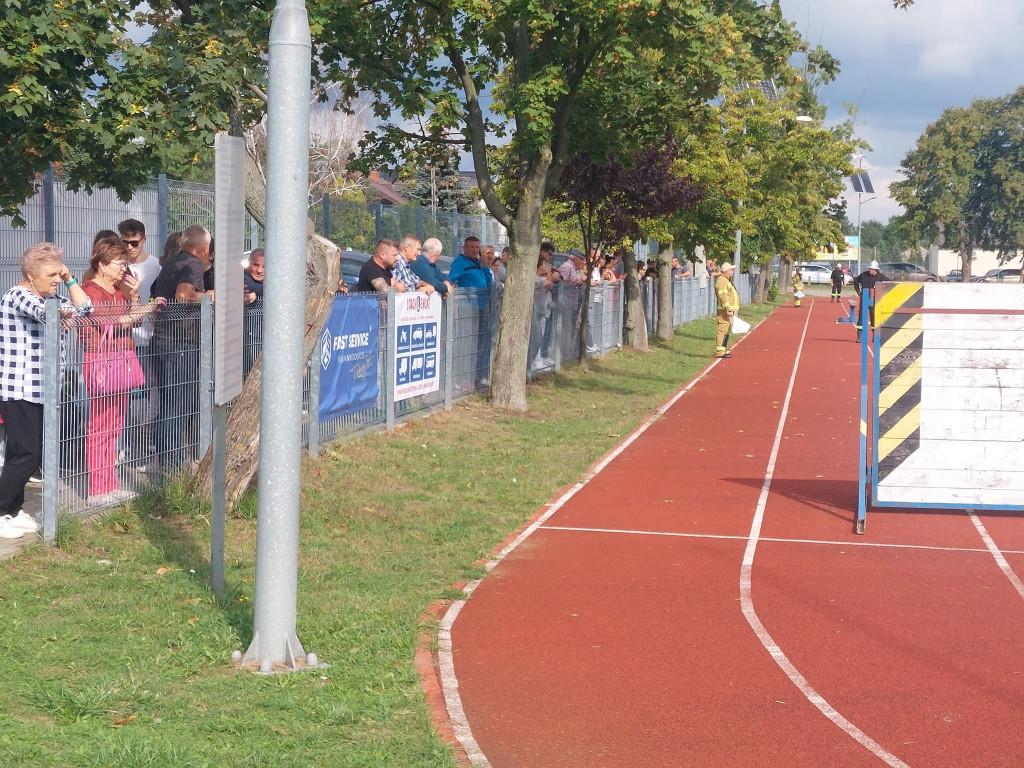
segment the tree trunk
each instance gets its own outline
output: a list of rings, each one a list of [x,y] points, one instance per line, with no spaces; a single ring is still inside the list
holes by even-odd
[[[581,303],[576,315],[579,325],[577,332],[579,343],[578,365],[582,371],[586,372],[588,368],[587,355],[587,332],[589,321],[589,303],[590,305],[592,267],[588,261],[585,270],[585,278],[581,293]]]
[[[787,260],[781,260],[778,281],[779,296],[784,296],[792,291],[792,263]]]
[[[542,185],[539,189],[526,191],[518,208],[510,234],[510,251],[491,379],[492,383],[491,396],[492,406],[504,410],[522,412],[527,411],[526,390],[527,360],[534,299],[536,266],[542,238],[541,223],[541,210],[543,198]]]
[[[755,293],[751,303],[758,304],[763,303],[766,299],[769,282],[769,277],[771,274],[771,262],[766,264],[762,264],[758,276]]]
[[[623,259],[624,272],[623,279],[625,286],[624,335],[623,342],[625,346],[630,346],[637,350],[644,351],[649,350],[646,320],[640,298],[640,288],[635,255],[632,251],[626,250]]]
[[[657,335],[659,340],[663,342],[670,342],[674,335],[672,298],[674,285],[672,271],[673,242],[670,238],[663,242],[659,241],[658,268],[658,304]]]
[[[235,400],[228,415],[226,430],[226,494],[229,507],[244,494],[257,470],[260,435],[260,417],[262,382],[262,356],[256,361],[245,380],[242,391]],[[305,327],[303,342],[303,356],[308,359],[312,355],[330,311],[337,288],[340,263],[340,251],[332,242],[314,234],[307,242],[307,265]],[[191,483],[190,489],[208,498],[212,495],[213,481],[212,451],[208,451]],[[272,318],[263,317],[263,322],[273,322]],[[318,407],[316,403],[310,403],[310,409]]]

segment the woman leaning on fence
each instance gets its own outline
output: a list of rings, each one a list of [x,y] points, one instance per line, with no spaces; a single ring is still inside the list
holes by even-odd
[[[90,315],[93,309],[91,300],[63,263],[64,251],[53,243],[39,243],[29,248],[21,257],[22,281],[10,289],[0,300],[0,412],[6,428],[7,442],[3,469],[0,473],[0,538],[16,538],[39,529],[38,523],[23,511],[26,483],[41,465],[43,436],[43,346],[45,327],[45,300],[56,293],[61,282],[65,283],[71,300],[59,296],[62,345],[75,317]]]
[[[88,503],[102,505],[123,501],[132,495],[120,489],[116,471],[117,440],[123,427],[131,390],[145,385],[145,376],[136,355],[132,329],[166,303],[159,299],[147,305],[140,305],[137,280],[128,270],[128,251],[121,238],[99,238],[94,244],[90,262],[92,278],[82,286],[95,308],[91,317],[80,326],[79,334],[84,350],[83,375],[89,397],[89,416],[86,440],[86,457],[89,473]]]

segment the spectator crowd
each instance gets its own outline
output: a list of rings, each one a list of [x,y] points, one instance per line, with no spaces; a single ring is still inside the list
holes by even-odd
[[[38,531],[40,523],[24,511],[26,485],[39,480],[43,440],[43,354],[47,299],[56,295],[59,304],[61,360],[66,361],[72,341],[77,342],[88,405],[84,455],[88,471],[86,504],[104,507],[131,498],[135,492],[120,487],[118,469],[127,466],[143,473],[168,475],[198,469],[196,453],[189,448],[198,442],[200,332],[198,306],[205,295],[213,298],[214,240],[206,228],[196,224],[169,235],[158,258],[148,252],[145,225],[136,219],[125,219],[114,230],[103,230],[94,237],[89,265],[79,282],[66,264],[63,249],[49,242],[32,246],[20,257],[22,281],[3,294],[0,306],[0,538],[15,538]],[[467,304],[484,316],[490,291],[503,291],[510,248],[500,250],[474,236],[467,237],[446,274],[440,267],[442,241],[408,234],[398,242],[381,238],[359,271],[354,291],[379,293],[415,291],[448,299],[456,288],[468,290]],[[606,255],[594,247],[587,254],[574,248],[556,268],[554,246],[546,240],[541,246],[536,265],[534,314],[531,332],[532,369],[550,367],[555,292],[559,283],[579,287],[590,277],[591,285],[615,284],[624,278],[623,250]],[[244,299],[247,305],[262,301],[265,275],[265,253],[259,247],[250,253],[244,273]],[[262,335],[260,325],[246,314],[244,372],[253,366]],[[477,370],[489,370],[491,332],[481,325],[476,344]],[[638,279],[657,280],[657,263],[637,260]],[[691,271],[674,257],[671,270],[673,280],[688,277]],[[68,297],[56,294],[62,282]],[[708,275],[718,275],[709,259]],[[339,281],[338,290],[347,293],[349,287]]]

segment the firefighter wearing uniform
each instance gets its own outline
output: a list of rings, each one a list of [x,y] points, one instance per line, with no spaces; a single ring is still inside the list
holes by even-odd
[[[726,262],[720,267],[720,272],[715,281],[715,287],[717,303],[716,324],[717,333],[715,358],[728,358],[732,356],[731,352],[727,351],[728,341],[731,329],[732,320],[739,307],[739,298],[737,290],[732,281],[735,266],[731,263]]]
[[[793,275],[794,307],[800,307],[804,289],[804,285],[801,273],[799,269],[795,269]]]
[[[863,292],[867,291],[873,298],[873,291],[877,283],[890,281],[890,278],[881,272],[877,261],[872,261],[868,269],[856,277],[853,282],[854,289],[863,303]],[[861,342],[862,332],[861,310],[859,306],[856,315],[857,342]],[[874,303],[869,308],[869,327],[874,331]]]
[[[845,279],[845,275],[843,269],[837,264],[830,276],[831,286],[831,296],[830,303],[841,301],[840,297]]]

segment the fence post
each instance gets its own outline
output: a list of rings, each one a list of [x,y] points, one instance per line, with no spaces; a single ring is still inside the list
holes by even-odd
[[[452,210],[452,248],[451,253],[453,257],[461,253],[461,249],[459,247],[459,214],[457,210]]]
[[[160,173],[157,177],[157,224],[158,248],[162,248],[167,239],[169,231],[168,220],[168,182],[166,174]]]
[[[52,163],[47,166],[44,173],[43,182],[44,226],[44,239],[48,242],[56,242],[56,218],[55,195],[55,178]]]
[[[422,245],[424,239],[423,234],[423,207],[417,204],[416,209],[416,235]]]
[[[318,457],[319,453],[320,441],[319,403],[320,395],[320,379],[321,367],[319,353],[315,350],[309,362],[310,391],[307,408],[308,438],[308,448],[311,456]]]
[[[382,237],[382,204],[378,201],[374,206],[375,242],[380,240]]]
[[[322,207],[322,215],[323,237],[329,240],[331,223],[330,218],[330,196],[326,192],[322,197],[321,203]]]
[[[213,379],[213,300],[208,294],[202,296],[200,311],[200,365],[199,378],[200,406],[199,422],[200,426],[199,441],[199,457],[202,461],[210,447],[212,440]]]
[[[444,406],[445,410],[451,410],[452,406],[454,389],[454,374],[455,300],[455,294],[453,290],[444,301],[445,305],[445,375]]]
[[[397,315],[396,302],[397,295],[393,288],[387,291],[387,318],[386,331],[387,347],[384,366],[385,376],[385,424],[387,432],[393,431],[395,427],[395,379],[394,370],[395,352],[391,343],[394,336],[394,327]]]
[[[54,544],[57,537],[59,497],[59,466],[60,432],[59,428],[60,406],[60,333],[59,301],[55,295],[46,300],[43,358],[44,368],[43,373],[44,395],[43,418],[43,487],[42,491],[43,539],[49,544]]]
[[[555,291],[554,328],[552,336],[554,343],[554,370],[559,371],[561,366],[563,311],[564,283],[560,280],[556,285]]]
[[[618,307],[617,328],[617,338],[616,345],[619,349],[623,346],[624,324],[625,290],[622,280],[618,284],[618,294],[617,303]]]

